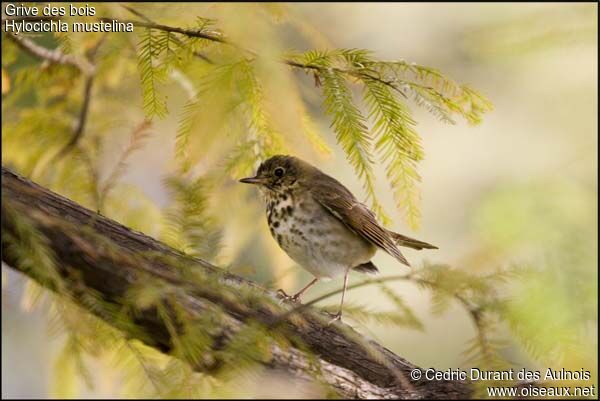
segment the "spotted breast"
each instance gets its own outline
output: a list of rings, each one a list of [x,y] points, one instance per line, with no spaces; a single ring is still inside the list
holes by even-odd
[[[349,269],[370,261],[376,251],[376,247],[350,230],[338,219],[308,194],[301,196],[293,191],[287,191],[276,193],[266,193],[266,210],[269,227],[272,235],[282,249],[296,262],[315,276],[319,278],[332,278],[343,274]]]

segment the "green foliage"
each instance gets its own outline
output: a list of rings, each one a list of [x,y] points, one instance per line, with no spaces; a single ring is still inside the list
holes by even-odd
[[[413,99],[417,105],[425,107],[442,121],[454,124],[453,114],[459,115],[472,124],[477,124],[481,122],[483,114],[493,109],[491,103],[484,97],[467,85],[458,83],[444,75],[436,69],[414,63],[408,63],[404,61],[397,61],[393,62],[374,62],[372,67],[390,82],[398,85],[399,91],[412,93]]]
[[[218,253],[221,236],[221,232],[208,213],[208,194],[212,190],[205,178],[199,177],[193,180],[187,180],[183,177],[171,176],[164,180],[166,186],[173,196],[173,202],[164,212],[164,230],[161,238],[170,245],[182,252],[208,260],[214,259]]]
[[[505,318],[503,313],[507,300],[501,291],[503,285],[517,274],[519,270],[511,269],[498,269],[486,275],[479,275],[471,274],[459,269],[455,269],[442,265],[427,265],[413,280],[422,287],[431,290],[432,311],[438,315],[445,312],[453,300],[458,302],[470,316],[476,332],[475,336],[467,342],[467,346],[464,352],[465,362],[472,366],[476,366],[492,370],[506,369],[511,366],[502,355],[503,348],[507,346],[506,339],[496,338],[501,331],[498,326]]]
[[[2,140],[3,146],[2,152],[3,160],[9,160],[19,166],[24,173],[35,175],[38,166],[49,159],[53,154],[67,139],[71,132],[72,118],[70,111],[75,103],[75,96],[68,90],[78,83],[78,79],[73,74],[71,70],[63,66],[51,66],[40,75],[38,65],[26,65],[12,73],[9,69],[11,80],[11,89],[10,96],[4,96],[2,102],[4,119],[3,120]],[[3,49],[10,48],[11,44],[3,45]],[[44,135],[36,134],[43,131]]]
[[[182,171],[188,171],[197,161],[197,155],[191,155],[191,149],[197,149],[199,146],[192,146],[192,129],[199,123],[209,125],[216,133],[220,134],[226,125],[227,119],[220,119],[216,120],[210,116],[229,117],[225,114],[233,110],[238,102],[233,97],[233,79],[237,63],[216,66],[213,68],[209,67],[195,89],[196,92],[192,98],[186,102],[180,114],[176,140],[175,154],[180,162]],[[225,96],[221,95],[219,91],[224,91]]]
[[[155,33],[151,29],[147,29],[142,32],[139,46],[138,61],[141,82],[144,110],[148,118],[155,116],[163,119],[167,113],[167,107],[166,100],[157,93],[157,86],[166,80],[166,70],[164,65],[157,65],[160,53],[168,49],[169,43],[169,36],[162,35]]]
[[[367,199],[371,201],[371,206],[380,217],[383,210],[375,195],[375,180],[372,165],[373,164],[370,146],[371,139],[366,124],[366,120],[357,107],[353,103],[352,96],[344,78],[340,73],[328,69],[322,76],[326,112],[332,116],[332,124],[337,136],[338,141],[346,153],[350,162],[354,167],[359,177],[364,183],[364,188],[367,194]],[[325,63],[324,68],[330,67]]]
[[[236,60],[229,63],[206,67],[204,74],[196,88],[196,95],[186,104],[180,117],[177,136],[176,153],[183,171],[188,171],[207,150],[206,148],[191,156],[189,150],[199,148],[192,132],[193,128],[200,124],[203,133],[211,138],[208,145],[218,138],[219,143],[213,147],[225,147],[228,151],[225,157],[225,170],[234,174],[249,173],[259,162],[272,155],[285,151],[285,138],[271,122],[269,112],[265,109],[264,89],[257,76],[253,64],[245,60]],[[207,145],[206,138],[203,145]]]
[[[214,317],[206,316],[207,321],[203,322],[185,315],[185,310],[179,307],[176,302],[167,302],[168,300],[158,302],[156,305],[158,315],[165,324],[174,346],[173,355],[187,362],[193,367],[202,367],[209,363],[208,359],[212,348],[212,338],[210,335],[210,328],[214,326],[209,321]]]
[[[405,325],[420,330],[424,329],[423,323],[419,320],[412,310],[406,303],[401,296],[396,293],[388,286],[382,282],[378,286],[382,293],[393,303],[400,314]]]
[[[53,379],[54,394],[71,397],[81,393],[83,385],[91,390],[97,385],[97,370],[92,374],[87,362],[92,358],[98,363],[105,363],[109,369],[120,366],[125,383],[124,390],[129,390],[133,394],[146,394],[150,396],[175,390],[175,382],[166,382],[174,378],[173,374],[167,376],[163,371],[164,364],[169,362],[170,358],[127,337],[126,333],[115,328],[65,299],[57,296],[53,298],[49,306],[49,327],[51,335],[64,339],[64,345],[55,362],[55,375]]]
[[[150,122],[146,120],[133,129],[128,143],[111,172],[98,190],[99,194],[99,198],[98,209],[101,210],[104,201],[112,189],[113,190],[118,181],[123,175],[127,167],[128,158],[135,152],[143,147],[146,140],[149,135]]]
[[[263,160],[271,156],[285,151],[283,135],[277,131],[270,121],[270,117],[264,106],[264,98],[263,89],[257,78],[253,65],[248,62],[240,62],[240,74],[237,83],[239,92],[244,102],[245,109],[244,111],[249,121],[248,125],[253,132],[249,136],[249,140],[256,145],[259,151],[254,154],[257,161]]]
[[[349,303],[344,305],[344,316],[353,320],[359,323],[365,327],[369,323],[373,324],[374,323],[391,327],[400,327],[417,328],[418,324],[414,319],[413,321],[412,311],[406,314],[394,311],[379,311],[365,306]],[[331,305],[324,308],[324,310],[330,313],[336,313],[339,309],[339,305]]]
[[[368,51],[357,49],[340,49],[327,52],[310,51],[302,54],[293,54],[289,56],[292,65],[313,74],[317,85],[322,86],[326,111],[332,118],[332,124],[339,142],[358,175],[362,179],[365,190],[372,207],[385,222],[389,220],[375,196],[373,169],[373,144],[386,168],[386,174],[399,208],[403,209],[410,225],[416,229],[420,220],[418,184],[420,177],[417,171],[417,164],[424,156],[419,137],[414,128],[415,123],[407,106],[404,102],[408,92],[412,93],[416,104],[424,107],[445,122],[454,123],[452,116],[458,114],[474,125],[480,122],[483,114],[491,109],[491,103],[467,85],[459,85],[435,69],[401,61],[389,62],[375,60]],[[368,118],[362,115],[351,94],[350,82],[360,82],[363,86],[363,101],[368,111]],[[373,123],[371,130],[367,128],[368,121]]]
[[[13,225],[11,230],[5,229],[5,225],[2,225],[2,245],[6,252],[10,252],[16,260],[15,261],[25,272],[29,271],[36,276],[41,284],[48,287],[55,288],[59,291],[65,291],[62,287],[62,281],[56,269],[55,258],[48,238],[35,227],[32,224],[27,218],[20,216],[21,213],[13,208],[9,202],[3,202],[2,206],[3,218],[11,221]]]
[[[179,288],[167,285],[162,281],[140,277],[138,285],[132,287],[123,301],[123,310],[105,303],[100,296],[80,282],[75,276],[68,281],[68,288],[77,290],[81,305],[76,305],[71,301],[68,290],[62,290],[57,294],[49,294],[49,302],[43,306],[48,317],[48,326],[50,335],[60,338],[64,343],[54,362],[54,374],[51,393],[56,396],[73,397],[79,395],[83,388],[94,389],[98,382],[97,371],[92,372],[89,362],[93,359],[96,363],[107,363],[111,370],[114,365],[121,367],[128,388],[132,395],[146,394],[150,396],[171,397],[197,397],[208,394],[223,383],[193,371],[192,368],[209,369],[218,360],[223,367],[223,381],[229,376],[231,365],[242,370],[241,361],[245,370],[253,369],[258,360],[258,355],[269,356],[264,354],[264,347],[269,344],[269,337],[263,327],[251,325],[236,334],[213,354],[213,339],[223,335],[219,330],[222,313],[217,309],[201,315],[190,315],[189,310],[182,307]],[[154,309],[164,323],[173,342],[172,356],[158,355],[157,351],[141,345],[129,337],[135,333],[134,319],[140,317],[139,312]],[[25,295],[28,299],[22,302],[30,307],[41,306],[39,302],[32,302],[41,296],[34,285]],[[35,277],[44,273],[42,269],[31,275]],[[205,281],[205,285],[213,286],[217,284]],[[155,333],[146,334],[150,341]],[[140,332],[134,335],[144,339]],[[115,327],[108,325],[107,321],[111,322]]]
[[[373,128],[378,137],[375,147],[382,155],[382,160],[386,165],[386,173],[399,208],[404,208],[409,224],[417,228],[420,216],[418,205],[419,196],[416,186],[420,178],[416,170],[416,165],[423,157],[419,138],[411,126],[415,124],[410,116],[407,109],[399,102],[394,97],[391,89],[385,84],[368,77],[365,81],[365,100],[370,110],[370,118],[374,118],[376,122]]]
[[[55,375],[60,377],[54,378],[52,391],[53,396],[63,398],[73,398],[77,397],[78,392],[76,379],[81,372],[87,379],[89,376],[89,371],[82,360],[82,354],[77,339],[73,337],[68,337],[61,351],[55,360],[53,368]]]
[[[48,238],[37,229],[27,220],[14,211],[7,202],[2,206],[5,213],[10,214],[10,220],[14,225],[12,231],[2,231],[3,248],[17,258],[16,264],[43,285],[54,289],[57,294],[43,293],[40,286],[29,283],[28,290],[24,292],[21,304],[29,310],[42,305],[47,311],[49,332],[54,335],[63,337],[64,344],[54,363],[54,374],[51,393],[56,396],[71,397],[78,395],[77,376],[81,377],[89,388],[93,387],[93,377],[84,360],[86,355],[95,356],[103,349],[107,349],[113,341],[115,335],[122,336],[123,334],[93,316],[90,311],[102,314],[108,312],[98,296],[91,291],[82,295],[86,309],[83,310],[73,304],[70,299],[72,291],[83,288],[71,282],[66,282],[57,272],[53,253],[50,248]],[[40,303],[43,294],[48,302]]]
[[[235,377],[242,374],[252,368],[256,368],[258,362],[268,362],[271,356],[270,348],[271,344],[270,336],[267,328],[260,324],[250,322],[235,333],[232,339],[228,341],[225,347],[217,352],[216,355],[225,365],[220,369],[225,379],[235,379]]]

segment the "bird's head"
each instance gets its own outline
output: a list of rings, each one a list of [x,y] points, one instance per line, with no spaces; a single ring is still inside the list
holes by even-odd
[[[310,174],[311,170],[311,166],[299,159],[292,156],[282,155],[276,155],[264,161],[259,167],[255,176],[241,179],[240,182],[244,183],[257,185],[261,188],[275,192],[280,192],[287,191],[304,183],[306,179]]]

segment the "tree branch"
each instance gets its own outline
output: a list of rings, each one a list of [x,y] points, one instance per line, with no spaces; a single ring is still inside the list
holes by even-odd
[[[86,75],[84,79],[83,92],[83,101],[81,105],[78,117],[72,134],[70,139],[56,154],[50,161],[54,162],[65,156],[71,150],[75,147],[83,135],[88,116],[94,79],[94,75]]]
[[[156,280],[171,288],[169,302],[185,312],[192,320],[211,317],[210,333],[213,337],[213,348],[222,347],[252,321],[268,326],[294,306],[287,304],[278,306],[274,293],[252,282],[226,272],[200,259],[188,257],[149,237],[134,231],[39,186],[3,167],[2,174],[2,261],[54,290],[58,290],[25,264],[6,238],[20,238],[19,220],[28,221],[45,237],[54,256],[57,271],[69,290],[69,296],[80,305],[126,334],[166,353],[176,354],[176,342],[167,324],[154,309],[143,310],[125,324],[109,311],[123,310],[127,292],[134,286]],[[289,347],[284,347],[269,337],[269,357],[255,361],[268,368],[305,380],[313,380],[315,375],[311,355],[316,356],[322,380],[331,386],[340,396],[348,398],[463,398],[472,396],[471,384],[460,381],[434,381],[409,379],[412,369],[421,369],[374,342],[367,340],[345,325],[326,325],[328,317],[312,308],[306,308],[286,318],[275,330],[286,338],[299,340]],[[218,358],[204,363],[191,363],[195,370],[213,372],[224,365]],[[92,290],[100,297],[102,308],[91,308],[85,298],[86,290]],[[204,275],[207,281],[201,284],[191,278],[190,271]]]
[[[205,39],[216,42],[227,44],[232,44],[227,40],[226,40],[223,34],[215,30],[197,29],[188,29],[155,23],[148,20],[144,21],[128,20],[119,20],[123,23],[130,23],[136,26],[159,30],[168,32],[181,34],[185,36]],[[100,21],[109,22],[114,19],[109,18],[100,18]]]
[[[37,58],[56,64],[70,65],[76,68],[85,75],[91,75],[94,71],[94,65],[87,60],[69,54],[65,54],[58,49],[51,50],[37,44],[33,41],[22,35],[5,32],[7,38],[15,43],[23,50]]]
[[[202,38],[208,40],[235,47],[254,56],[258,56],[256,52],[247,48],[243,48],[229,40],[219,31],[203,29],[199,30],[187,29],[160,24],[153,22],[130,7],[125,7],[131,12],[145,19],[145,21],[126,20],[121,22],[127,23],[131,23],[135,26],[141,27],[179,34],[190,37]],[[393,81],[385,80],[376,74],[343,69],[335,67],[325,67],[313,64],[300,63],[294,60],[288,59],[282,59],[281,62],[295,68],[320,71],[331,69],[352,76],[356,78],[369,79],[385,84],[404,97],[408,97]],[[112,18],[100,18],[100,20],[110,22]]]
[[[125,4],[121,4],[121,7],[125,9],[129,12],[144,20],[147,24],[148,23],[154,24],[154,21],[153,21],[145,15],[137,10]],[[208,63],[213,64],[213,61],[207,56],[196,50],[194,50],[193,53],[195,56],[203,60]],[[184,45],[179,39],[175,37],[174,40],[179,45]]]

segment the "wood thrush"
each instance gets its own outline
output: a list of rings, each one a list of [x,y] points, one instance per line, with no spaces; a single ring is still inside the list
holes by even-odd
[[[372,274],[378,272],[377,267],[370,261],[379,247],[405,265],[410,266],[397,246],[403,246],[415,249],[438,249],[435,246],[388,230],[379,224],[373,212],[355,198],[349,190],[338,181],[315,167],[295,157],[282,155],[276,155],[261,163],[255,176],[241,179],[240,182],[257,185],[265,198],[268,224],[272,235],[283,250],[295,261],[316,277],[297,293],[290,297],[282,290],[277,291],[286,298],[296,301],[311,287],[321,279],[329,279],[344,274],[344,287],[339,310],[333,320],[340,320],[350,269]]]

